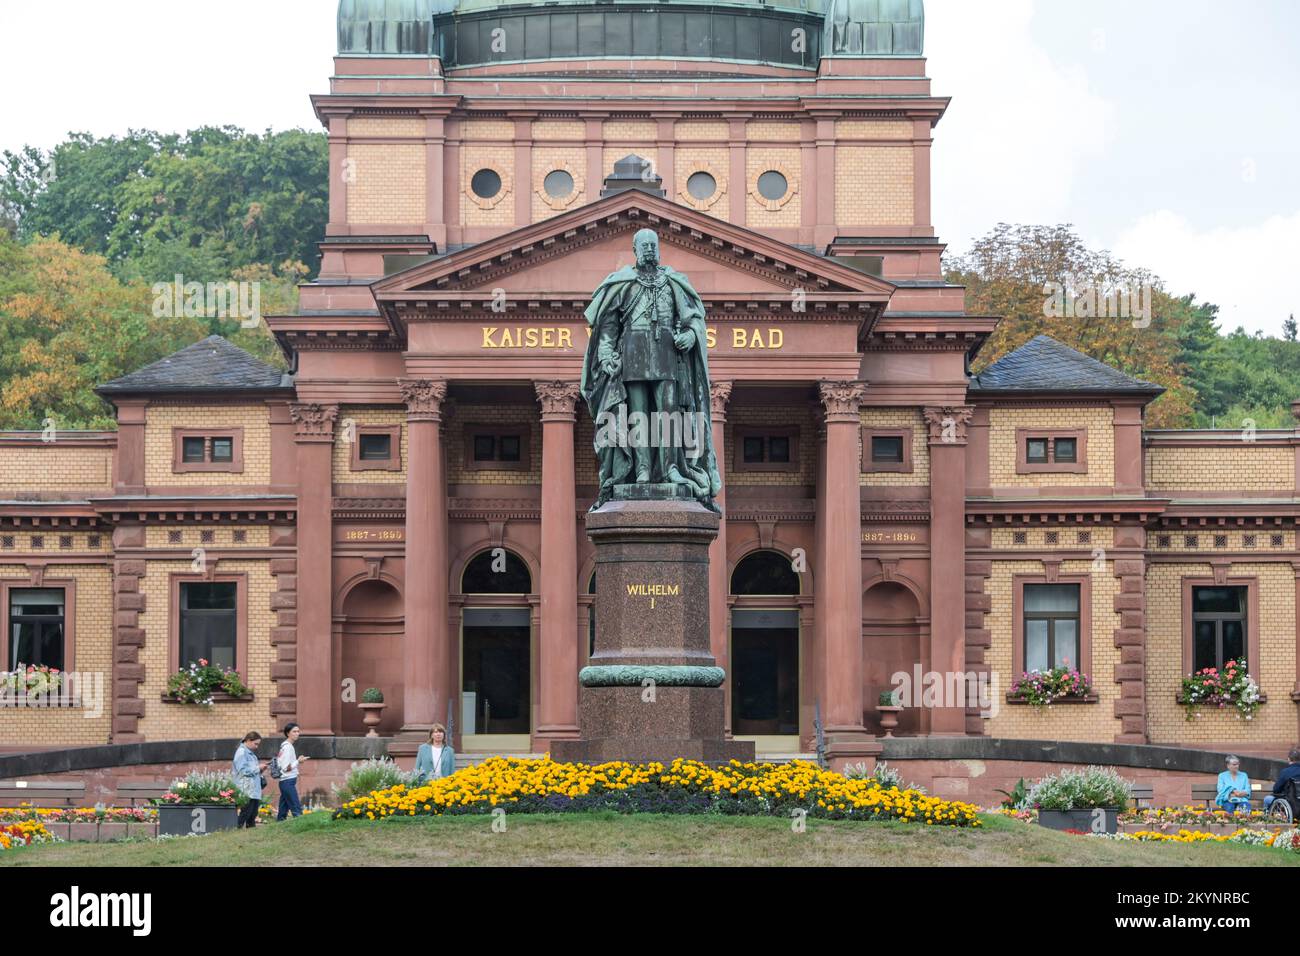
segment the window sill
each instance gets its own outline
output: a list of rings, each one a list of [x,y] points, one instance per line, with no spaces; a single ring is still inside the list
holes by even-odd
[[[254,701],[254,694],[251,692],[246,695],[240,696],[234,696],[223,693],[213,694],[213,703],[250,703]],[[197,706],[177,699],[164,692],[160,695],[161,703],[182,706]]]
[[[1068,697],[1055,700],[1050,704],[1045,706],[1099,704],[1101,699],[1095,694],[1091,694],[1084,697]],[[1029,701],[1022,698],[1013,698],[1008,695],[1005,702],[1009,705],[1018,706],[1036,706]]]

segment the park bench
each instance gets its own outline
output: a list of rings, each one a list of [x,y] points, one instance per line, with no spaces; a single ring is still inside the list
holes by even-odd
[[[0,807],[12,808],[27,805],[43,808],[77,807],[84,798],[86,785],[82,782],[63,782],[57,783],[20,781],[0,781]]]
[[[1192,785],[1192,802],[1202,802],[1208,805],[1214,804],[1218,793],[1217,781],[1213,783],[1197,783]],[[1272,792],[1272,782],[1255,781],[1251,780],[1252,798],[1252,809],[1263,810],[1263,799]]]
[[[170,790],[170,784],[162,784],[155,781],[126,781],[117,784],[116,789],[117,805],[135,808],[139,803],[148,804],[154,800],[159,799]]]
[[[1154,798],[1154,790],[1152,786],[1137,785],[1132,787],[1132,798],[1135,809],[1142,809],[1150,807]]]

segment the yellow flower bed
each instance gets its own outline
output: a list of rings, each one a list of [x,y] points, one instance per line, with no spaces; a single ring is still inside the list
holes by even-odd
[[[43,823],[32,821],[25,821],[16,823],[0,826],[0,850],[8,850],[16,846],[25,846],[35,844],[56,842],[56,838],[46,828]]]
[[[853,780],[801,760],[783,764],[732,763],[716,767],[689,760],[635,765],[623,762],[589,765],[496,757],[416,788],[399,786],[367,795],[344,804],[335,814],[335,819],[380,819],[388,817],[490,812],[499,806],[521,814],[612,809],[621,812],[792,816],[803,810],[809,816],[830,819],[889,819],[940,826],[979,827],[979,809],[975,805],[947,801],[915,791],[883,788],[873,780]]]

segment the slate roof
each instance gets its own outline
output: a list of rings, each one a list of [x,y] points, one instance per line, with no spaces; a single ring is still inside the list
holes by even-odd
[[[106,397],[128,394],[165,392],[233,392],[289,390],[293,388],[292,377],[264,362],[219,336],[214,335],[179,351],[144,368],[100,386],[96,391]]]
[[[1020,348],[1003,357],[972,378],[970,392],[1050,392],[1139,393],[1157,395],[1164,391],[1162,386],[1134,378],[1083,353],[1044,335],[1039,335]]]

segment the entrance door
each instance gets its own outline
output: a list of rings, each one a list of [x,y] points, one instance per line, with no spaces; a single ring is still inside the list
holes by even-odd
[[[799,641],[798,613],[794,610],[737,610],[732,612],[732,731],[734,736],[778,736],[798,734],[798,699]]]
[[[530,611],[526,608],[466,608],[463,613],[462,733],[466,735],[530,734],[530,691]]]

